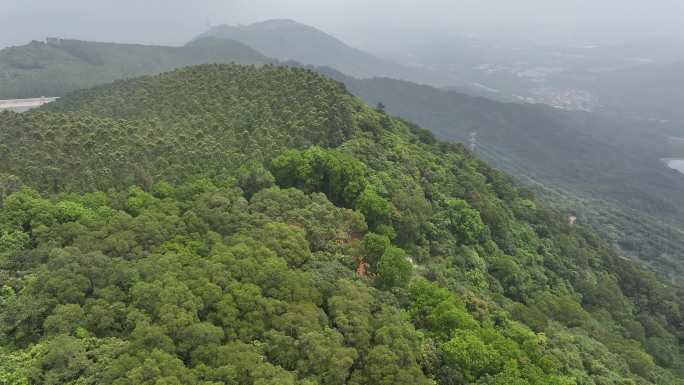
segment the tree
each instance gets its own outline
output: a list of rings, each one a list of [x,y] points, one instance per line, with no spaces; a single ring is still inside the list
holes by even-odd
[[[363,192],[367,185],[366,175],[367,171],[363,163],[346,154],[333,150],[329,150],[318,147],[312,147],[305,151],[289,150],[274,159],[271,163],[272,171],[279,186],[284,187],[296,187],[309,192],[323,192],[334,204],[346,207],[353,207],[359,196]]]
[[[330,317],[337,330],[341,332],[345,338],[345,342],[350,346],[354,346],[360,354],[365,354],[371,345],[372,327],[371,323],[372,319],[370,307],[372,297],[367,286],[347,280],[338,280],[335,285],[335,295],[329,298],[328,305]]]
[[[392,208],[390,202],[378,194],[371,186],[365,188],[365,189],[357,199],[355,207],[363,214],[370,229],[374,230],[387,232],[388,231],[387,227],[391,225]]]
[[[153,350],[149,352],[140,351],[133,355],[127,354],[120,357],[109,366],[105,375],[106,382],[115,385],[135,384],[146,385],[182,385],[186,384],[191,385],[198,385],[198,381],[196,377],[183,363],[180,359],[173,355],[160,350]]]
[[[245,196],[249,199],[257,192],[273,186],[275,182],[274,176],[260,163],[253,161],[249,161],[239,167],[236,173],[236,185],[241,188],[245,194]]]
[[[5,174],[0,172],[0,202],[2,202],[6,196],[11,194],[20,190],[21,186],[21,182],[19,178],[13,175]]]
[[[391,242],[388,236],[376,234],[371,232],[371,233],[366,234],[361,242],[364,254],[364,260],[370,267],[372,272],[377,272],[378,265],[382,256],[391,246]]]
[[[0,348],[0,385],[29,385],[29,380],[27,377],[27,370],[31,357],[30,351],[21,351],[7,352]]]
[[[0,255],[4,253],[13,253],[22,250],[26,248],[30,245],[30,236],[26,233],[22,231],[8,231],[0,233]]]
[[[51,385],[58,385],[65,384],[77,379],[87,371],[93,364],[89,359],[86,353],[86,346],[82,340],[72,337],[64,335],[59,335],[45,344],[44,349],[34,361],[28,376],[32,383]]]
[[[85,325],[85,314],[83,310],[79,305],[73,304],[69,305],[60,305],[56,307],[51,315],[47,317],[43,325],[46,334],[51,335],[63,334],[70,335],[76,331],[76,329]]]
[[[343,337],[339,332],[331,329],[326,329],[319,332],[311,332],[302,336],[299,342],[299,359],[297,363],[297,370],[301,377],[312,378],[322,385],[344,385],[350,374],[350,369],[359,355],[354,348],[345,347]]]
[[[374,384],[381,385],[428,385],[432,383],[417,366],[404,363],[388,346],[383,345],[379,345],[372,348],[366,357],[362,367],[354,372],[349,382],[352,385]]]
[[[305,237],[304,231],[298,228],[279,223],[268,223],[266,226],[255,234],[255,238],[259,239],[263,245],[276,252],[278,256],[286,260],[290,267],[300,267],[311,258],[311,254],[308,243]]]
[[[380,259],[377,266],[378,280],[381,286],[385,288],[392,288],[396,287],[405,288],[407,287],[412,276],[413,267],[404,250],[396,247],[389,247],[383,254]]]
[[[485,374],[497,374],[503,367],[502,359],[498,351],[492,346],[485,344],[473,331],[458,331],[453,338],[441,347],[444,361],[448,365],[454,365],[460,369],[467,381],[474,382]]]
[[[472,244],[480,242],[484,240],[485,230],[485,226],[480,217],[480,213],[476,210],[472,209],[465,200],[457,199],[447,201],[448,222],[450,231],[458,237],[459,241],[466,244]]]

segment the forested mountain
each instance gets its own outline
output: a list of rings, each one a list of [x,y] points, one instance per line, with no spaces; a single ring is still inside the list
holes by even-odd
[[[629,254],[649,263],[652,268],[676,279],[684,274],[684,235],[678,226],[663,223],[662,218],[668,218],[670,222],[682,222],[682,177],[661,165],[659,158],[675,155],[667,145],[667,136],[679,136],[676,131],[666,131],[658,124],[600,117],[592,114],[567,113],[539,106],[497,103],[457,93],[385,78],[359,80],[328,69],[317,69],[345,83],[352,92],[371,104],[384,103],[390,112],[417,122],[434,131],[440,138],[468,142],[472,132],[478,132],[478,155],[548,193],[546,197],[595,228]],[[181,47],[161,47],[60,40],[51,40],[50,44],[34,42],[26,46],[0,50],[0,99],[41,95],[61,96],[70,91],[140,74],[155,73],[189,64],[215,62],[262,63],[275,61],[235,41],[205,38]]]
[[[544,192],[545,198],[593,227],[629,255],[646,262],[655,270],[674,279],[684,277],[684,193],[684,179],[679,173],[664,166],[661,158],[682,156],[682,149],[671,146],[670,137],[684,136],[680,128],[654,121],[639,119],[632,113],[623,117],[581,112],[568,112],[541,105],[503,103],[472,96],[473,89],[460,87],[454,90],[439,89],[406,81],[391,79],[392,66],[378,67],[374,74],[386,75],[370,79],[360,79],[339,72],[341,60],[326,50],[338,50],[343,43],[313,28],[289,21],[271,21],[244,27],[217,27],[203,36],[232,38],[257,48],[280,60],[293,59],[308,65],[331,65],[317,70],[346,84],[351,92],[372,105],[383,104],[389,112],[418,123],[430,129],[442,139],[469,142],[475,132],[478,155]],[[305,51],[314,46],[307,54],[293,55],[296,46]],[[404,73],[393,77],[412,79]],[[312,38],[317,44],[307,44]],[[341,56],[353,57],[348,52]]]
[[[207,38],[195,41],[183,47],[171,47],[91,42],[62,39],[51,39],[46,43],[34,41],[27,45],[0,50],[0,99],[28,98],[44,96],[61,96],[72,91],[110,82],[115,80],[163,72],[190,65],[213,63],[225,63],[256,64],[270,62],[263,55],[240,43],[233,41]]]
[[[359,78],[367,78],[383,76],[442,86],[451,85],[456,86],[461,83],[456,79],[451,79],[443,73],[435,73],[426,68],[415,68],[404,66],[352,47],[346,44],[335,37],[313,27],[290,20],[270,20],[243,26],[235,26],[223,25],[213,27],[199,37],[202,38],[209,37],[234,40],[254,48],[269,57],[282,61],[292,61],[317,66],[327,66]]]
[[[477,152],[479,156],[545,192],[547,197],[594,226],[611,238],[630,254],[637,256],[662,273],[678,278],[684,272],[684,235],[680,229],[684,226],[684,179],[679,173],[664,166],[660,158],[681,154],[681,150],[673,147],[668,139],[676,130],[660,123],[610,117],[589,113],[563,111],[542,105],[508,104],[388,78],[356,79],[324,67],[320,71],[346,84],[350,91],[372,105],[382,104],[388,112],[416,122],[430,129],[441,139],[470,142],[475,134]]]
[[[205,65],[112,84],[73,94],[40,111],[0,113],[0,384],[447,384],[516,385],[683,384],[684,292],[621,257],[591,232],[544,207],[532,194],[474,157],[462,146],[438,141],[426,130],[367,106],[347,92],[343,85],[309,70],[272,66]]]
[[[666,129],[658,131],[659,125],[607,117],[596,114],[563,111],[542,105],[502,103],[388,78],[361,80],[352,78],[335,71],[322,70],[327,74],[346,84],[350,91],[372,105],[382,104],[389,112],[417,122],[430,129],[441,138],[469,142],[472,133],[477,133],[477,141],[484,157],[499,161],[499,166],[514,168],[522,166],[531,177],[568,186],[573,185],[588,192],[592,191],[604,198],[615,197],[657,214],[684,217],[684,178],[663,166],[660,157],[665,157],[670,148]]]

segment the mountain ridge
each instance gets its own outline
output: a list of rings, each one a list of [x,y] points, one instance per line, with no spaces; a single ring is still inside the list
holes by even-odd
[[[244,64],[264,64],[272,61],[253,49],[235,41],[212,39],[208,38],[199,40],[182,47],[155,46],[97,42],[63,39],[55,39],[48,43],[35,41],[26,45],[0,50],[0,98],[7,99],[36,97],[41,95],[52,96],[61,96],[72,91],[110,82],[119,79],[157,73],[188,65],[212,62],[228,62],[233,61]]]
[[[350,75],[361,78],[370,78],[380,76],[386,76],[439,86],[446,86],[443,76],[428,70],[409,67],[375,55],[349,45],[338,38],[314,27],[288,19],[275,19],[244,25],[233,26],[229,25],[212,26],[208,31],[200,35],[199,38],[206,37],[224,38],[239,41],[258,50],[268,56],[285,62],[294,61],[304,64],[318,66],[328,66]]]

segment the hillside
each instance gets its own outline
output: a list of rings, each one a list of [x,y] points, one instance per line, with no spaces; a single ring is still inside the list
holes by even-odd
[[[350,95],[341,84],[308,70],[271,66],[207,65],[116,83],[73,94],[38,112],[0,114],[0,278],[0,384],[478,384],[483,385],[684,384],[681,345],[684,318],[682,289],[666,283],[619,256],[594,235],[542,206],[531,194],[469,154],[462,146],[439,142],[428,131],[371,108]]]
[[[621,117],[579,112],[567,112],[540,105],[503,103],[472,96],[477,95],[492,96],[461,86],[454,90],[447,90],[389,78],[420,79],[400,73],[391,75],[391,66],[378,67],[379,78],[361,79],[339,72],[341,60],[326,60],[335,56],[327,51],[337,49],[343,43],[310,27],[287,21],[272,21],[245,27],[218,27],[207,35],[232,38],[256,47],[281,60],[292,59],[310,65],[330,65],[315,69],[344,83],[350,91],[372,105],[383,104],[389,112],[420,124],[436,133],[442,139],[470,143],[472,133],[477,132],[478,155],[514,175],[545,196],[546,200],[589,224],[629,255],[647,263],[653,269],[673,279],[684,277],[684,180],[679,173],[663,166],[662,158],[682,156],[681,148],[672,147],[668,138],[684,135],[676,125],[639,119],[632,112],[640,111],[634,99],[630,113]],[[305,55],[295,55],[268,46],[288,35],[280,29],[297,30],[287,41],[290,46],[318,47]],[[304,43],[315,39],[322,47]],[[444,82],[421,79],[427,84]],[[427,76],[429,71],[421,70]]]
[[[679,193],[684,187],[684,178],[662,166],[661,157],[666,156],[669,149],[666,130],[657,131],[658,126],[624,119],[603,117],[597,114],[565,112],[542,105],[528,105],[496,102],[482,98],[474,98],[458,93],[387,78],[380,78],[365,80],[354,79],[336,72],[322,71],[346,84],[350,91],[372,105],[383,104],[388,112],[418,123],[433,130],[440,138],[468,142],[472,132],[476,132],[485,158],[496,161],[497,155],[504,156],[507,163],[497,164],[502,167],[523,167],[529,176],[567,186],[574,185],[586,190],[597,189],[597,184],[606,183],[598,192],[604,198],[618,196],[615,186],[619,186],[626,202],[631,201],[637,206],[660,213],[680,216],[684,207],[684,197]],[[648,191],[655,185],[666,188]]]
[[[0,99],[27,98],[45,96],[61,96],[72,91],[110,82],[116,80],[162,72],[185,66],[210,63],[262,64],[270,61],[261,54],[242,44],[233,41],[210,39],[202,39],[182,47],[171,47],[91,42],[62,39],[46,43],[34,41],[24,46],[13,47],[0,50]]]
[[[680,150],[671,147],[667,138],[676,130],[659,123],[603,116],[598,114],[562,111],[541,105],[507,104],[389,78],[356,79],[329,69],[318,70],[343,82],[352,93],[372,105],[382,104],[388,112],[420,124],[434,132],[441,139],[470,143],[472,133],[477,132],[477,155],[514,175],[567,211],[581,217],[586,224],[592,223],[598,231],[618,244],[629,254],[649,263],[655,270],[675,278],[684,275],[684,216],[684,179],[678,172],[664,167],[661,158],[680,154]]]
[[[6,172],[23,176],[31,185],[50,192],[104,189],[114,185],[123,186],[150,180],[164,179],[175,182],[208,169],[220,173],[242,161],[247,154],[269,156],[283,148],[306,148],[312,145],[334,146],[351,136],[352,113],[339,84],[332,82],[320,83],[318,75],[284,71],[270,66],[262,70],[253,67],[205,66],[128,81],[119,81],[110,85],[79,92],[45,107],[54,111],[77,111],[86,115],[36,113],[23,115],[9,115],[3,120],[0,134],[3,158],[7,161]],[[32,157],[27,157],[11,148],[18,139],[32,146]],[[38,127],[53,140],[33,140],[31,130]],[[133,124],[125,125],[109,118],[133,120]],[[212,83],[217,79],[231,79],[230,83]],[[55,154],[60,154],[59,163],[54,158]],[[114,142],[119,147],[111,149]]]

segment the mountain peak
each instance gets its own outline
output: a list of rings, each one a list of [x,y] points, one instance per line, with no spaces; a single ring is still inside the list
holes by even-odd
[[[210,36],[214,37],[234,39],[253,46],[264,51],[271,51],[265,48],[265,44],[259,39],[267,39],[277,42],[286,42],[291,45],[298,43],[305,44],[316,43],[316,49],[323,49],[327,47],[331,47],[337,49],[353,49],[337,38],[315,27],[301,23],[292,19],[270,19],[245,25],[229,25],[227,24],[215,26],[205,33],[199,36],[202,37]],[[268,55],[273,52],[263,52]],[[276,57],[278,55],[270,55]]]
[[[295,20],[291,19],[270,19],[250,24],[249,26],[296,26],[312,28],[314,27],[299,22]]]
[[[260,21],[248,24],[236,24],[238,25],[223,24],[211,27],[214,29],[228,28],[243,29],[253,29],[268,28],[291,27],[295,27],[311,29],[317,30],[322,33],[325,33],[310,25],[305,24],[297,21],[293,19],[268,19],[266,20]]]
[[[406,79],[413,78],[413,72],[404,66],[382,59],[370,53],[352,47],[336,37],[314,27],[289,19],[272,19],[251,24],[234,26],[222,25],[213,27],[199,37],[213,37],[238,41],[251,47],[270,57],[286,62],[295,61],[303,64],[321,67],[330,67],[352,76],[360,78],[367,78],[381,76],[387,76]]]

